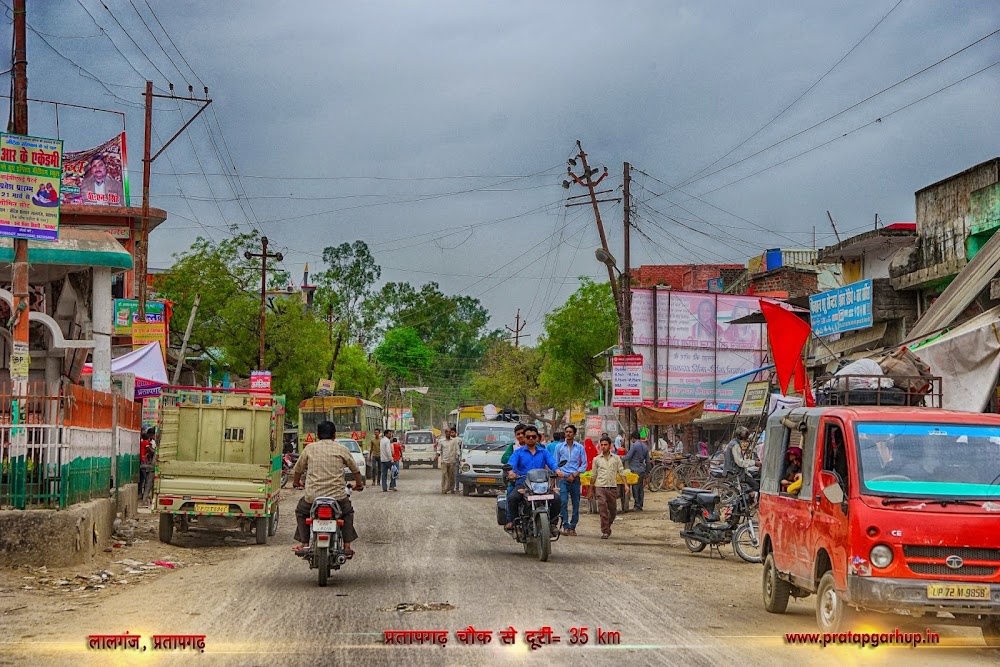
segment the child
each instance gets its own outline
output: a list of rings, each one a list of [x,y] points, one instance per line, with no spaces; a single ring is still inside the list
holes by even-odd
[[[802,481],[802,457],[801,448],[797,447],[790,447],[786,454],[786,459],[785,474],[781,482],[782,491],[793,495],[797,495],[801,487]]]

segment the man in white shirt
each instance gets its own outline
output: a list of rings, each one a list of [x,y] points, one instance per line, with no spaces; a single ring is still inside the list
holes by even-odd
[[[395,479],[391,477],[391,471],[393,460],[393,450],[391,438],[393,432],[386,429],[380,441],[380,479],[383,492],[387,492],[390,488],[395,489]]]
[[[455,429],[451,428],[438,440],[442,473],[441,494],[455,493],[455,484],[462,441],[457,436]]]
[[[614,452],[618,452],[622,448],[624,440],[624,432],[620,430],[614,441]]]

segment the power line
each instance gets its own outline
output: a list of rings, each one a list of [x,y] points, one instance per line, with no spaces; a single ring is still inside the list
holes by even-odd
[[[196,80],[204,87],[204,83],[191,66],[183,54],[174,42],[154,11],[147,0],[143,0],[156,22],[168,40]]]
[[[191,86],[185,75],[176,64],[171,56],[163,47],[156,35],[153,31],[132,0],[128,0],[135,13],[140,19],[147,31],[152,37],[157,46],[184,81],[190,88]]]
[[[114,21],[143,56],[168,84],[170,80],[146,54],[144,49],[136,42],[128,31],[123,26],[115,15],[102,0],[98,0]],[[82,0],[77,1],[83,6]]]
[[[999,28],[984,36],[930,65],[840,111],[802,130],[780,140],[743,158],[702,176],[690,179],[682,185],[687,186],[710,177],[753,158],[760,154],[818,127],[852,110],[876,97],[905,83],[990,38],[1000,33]]]
[[[683,187],[705,171],[713,167],[736,151],[759,134],[782,116],[818,85],[830,74],[874,32],[895,10],[904,0],[898,0],[894,6],[857,42],[831,67],[818,79],[776,115],[759,128],[755,132],[731,149],[727,153],[682,182],[679,187]]]

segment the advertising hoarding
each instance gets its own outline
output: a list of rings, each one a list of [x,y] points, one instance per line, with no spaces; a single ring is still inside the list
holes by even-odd
[[[643,389],[642,384],[643,356],[638,354],[630,355],[616,355],[612,357],[612,407],[620,407],[639,406],[643,405]]]
[[[0,137],[0,236],[40,241],[57,241],[59,233],[60,180],[63,141],[4,133]]]
[[[811,329],[816,336],[824,336],[867,328],[873,325],[872,299],[873,295],[871,278],[839,288],[811,296],[809,301]]]
[[[112,206],[129,206],[129,189],[125,132],[121,134],[94,148],[64,154],[61,179],[62,185],[61,194],[62,202],[66,204]]]

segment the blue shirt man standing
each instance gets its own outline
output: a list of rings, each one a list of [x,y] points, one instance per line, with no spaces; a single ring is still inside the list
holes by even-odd
[[[524,500],[524,488],[519,485],[530,470],[539,469],[547,469],[561,478],[565,475],[558,467],[557,461],[547,450],[539,445],[539,436],[537,428],[532,425],[527,425],[524,432],[525,445],[513,452],[507,463],[512,467],[507,477],[515,482],[507,494],[507,522],[505,529],[510,531],[513,527],[513,521],[518,515],[519,506]],[[560,510],[560,496],[555,496],[553,500],[549,502],[550,523],[554,525],[558,521]]]
[[[636,431],[631,434],[632,443],[627,453],[622,459],[625,468],[638,475],[638,482],[632,486],[632,493],[634,501],[634,510],[643,511],[644,497],[644,479],[650,464],[650,451],[648,446],[641,438],[640,432]]]
[[[567,461],[559,470],[565,475],[559,479],[561,514],[564,535],[576,536],[575,528],[579,520],[579,508],[581,492],[580,475],[587,470],[587,461],[585,449],[581,444],[575,441],[578,429],[571,424],[566,426],[564,433],[565,441],[558,444],[555,453],[555,459],[560,462]],[[572,501],[572,516],[569,515],[568,501]]]

